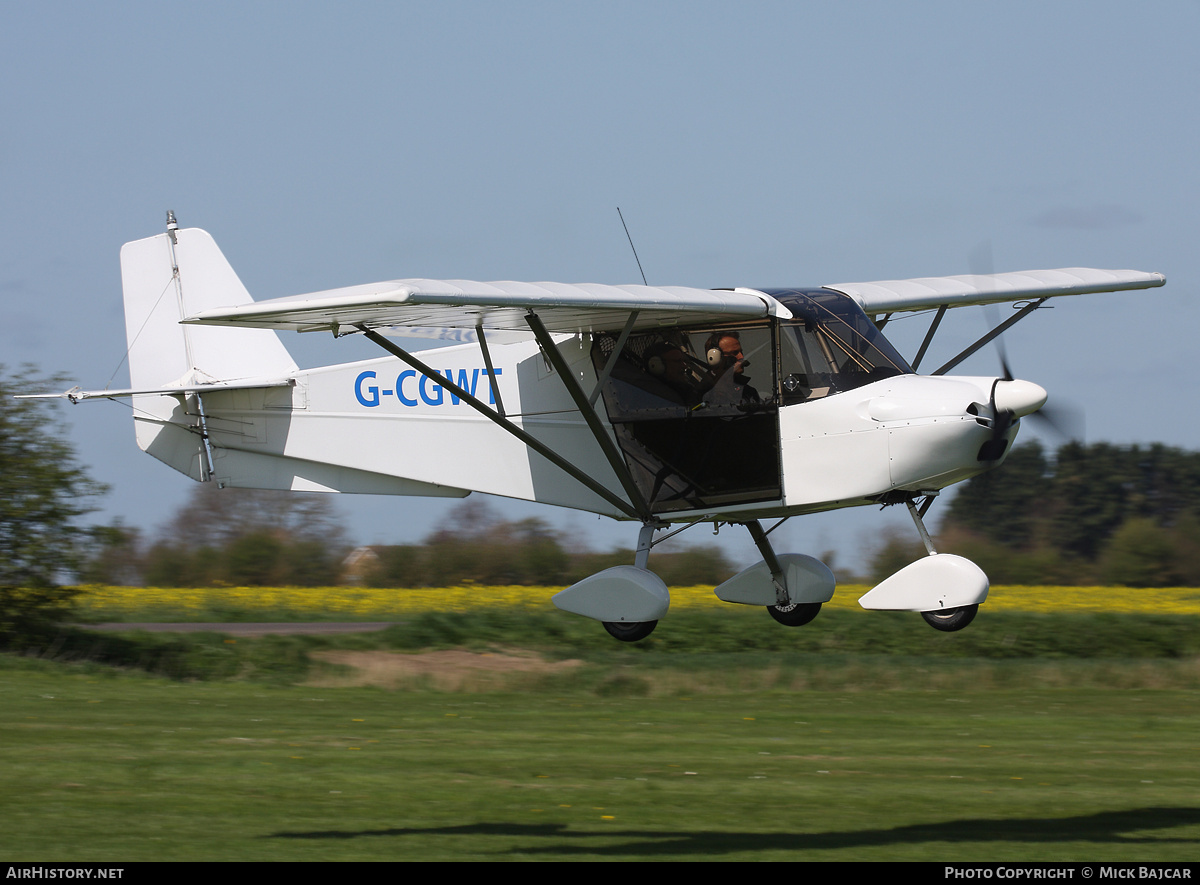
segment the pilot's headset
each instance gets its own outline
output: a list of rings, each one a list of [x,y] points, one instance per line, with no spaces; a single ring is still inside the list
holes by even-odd
[[[675,348],[669,343],[660,341],[652,346],[647,352],[645,360],[645,366],[648,373],[653,376],[659,378],[663,377],[666,373],[667,367],[662,355]]]
[[[720,349],[719,343],[722,338],[730,337],[739,340],[739,336],[729,332],[715,332],[710,335],[705,344],[706,362],[714,370],[719,369],[726,365],[733,365],[736,361]]]

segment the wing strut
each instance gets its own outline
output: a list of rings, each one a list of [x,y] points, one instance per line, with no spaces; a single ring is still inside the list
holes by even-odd
[[[511,434],[632,519],[644,520],[640,512],[609,489],[581,470],[507,418],[497,413],[475,397],[386,338],[362,324],[356,324],[357,328],[370,340],[439,385]]]
[[[584,418],[628,497],[636,509],[639,517],[644,523],[652,519],[649,505],[637,487],[632,476],[619,451],[587,398],[570,368],[566,363],[540,318],[531,310],[525,317],[539,344]],[[627,322],[626,329],[630,329],[632,324]]]
[[[594,405],[617,362],[628,340],[638,316],[638,311],[632,311],[613,349],[592,392],[588,398],[589,405]]]
[[[476,331],[481,350],[496,403],[498,416],[504,417],[505,413],[499,387],[490,355],[482,322],[476,324]]]
[[[1017,322],[1039,307],[1046,301],[1046,296],[1028,304],[1015,315],[993,329],[932,373],[934,375],[942,375],[972,355]]]
[[[948,308],[944,303],[939,308],[915,357],[911,365],[914,371],[917,371],[918,367],[926,352]]]

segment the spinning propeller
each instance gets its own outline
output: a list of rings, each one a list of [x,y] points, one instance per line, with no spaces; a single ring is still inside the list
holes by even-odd
[[[1084,435],[1084,416],[1080,408],[1061,401],[1054,405],[1045,404],[1033,412],[1029,413],[1029,417],[1065,441],[1074,440],[1082,440]],[[998,336],[994,341],[1005,381],[1014,381],[1014,376],[1009,364],[1002,336]],[[986,305],[990,321],[995,321],[995,305]],[[993,384],[992,406],[995,410],[995,384]]]
[[[992,437],[981,449],[979,456],[981,461],[995,461],[1002,457],[1007,447],[1006,434],[1018,418],[1028,416],[1065,440],[1083,439],[1083,416],[1081,410],[1062,402],[1053,408],[1046,405],[1047,395],[1044,389],[1030,382],[1017,381],[1011,368],[1001,334],[993,339],[1003,375],[992,382],[989,404],[992,416]],[[978,275],[992,274],[991,241],[985,241],[970,255],[971,273]],[[994,330],[1000,325],[994,304],[984,304],[984,308],[989,326]]]

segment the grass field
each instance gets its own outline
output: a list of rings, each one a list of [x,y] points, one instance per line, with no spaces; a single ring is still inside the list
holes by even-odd
[[[559,694],[388,692],[363,689],[266,688],[248,683],[172,683],[145,677],[52,672],[43,666],[8,666],[0,675],[4,711],[0,854],[11,860],[663,859],[1193,860],[1200,854],[1200,724],[1196,692],[1095,690],[775,692],[660,698]]]
[[[961,860],[1196,861],[1200,853],[1200,681],[1194,614],[1113,613],[1078,604],[1060,612],[989,610],[962,634],[938,634],[913,617],[833,609],[798,631],[782,628],[755,611],[679,607],[647,644],[616,644],[589,622],[516,604],[458,614],[407,612],[404,625],[359,637],[167,638],[131,635],[99,639],[88,653],[66,641],[36,657],[0,656],[0,855],[11,860],[846,860]],[[547,663],[545,669],[480,673],[446,690],[426,671],[374,687],[347,655],[409,663],[458,646],[473,649],[475,662],[525,656]]]

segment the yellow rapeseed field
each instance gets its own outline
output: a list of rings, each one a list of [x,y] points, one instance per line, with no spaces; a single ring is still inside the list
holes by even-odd
[[[535,611],[552,609],[551,596],[562,587],[494,586],[469,585],[437,588],[387,589],[342,586],[318,588],[277,587],[179,588],[142,588],[91,585],[84,587],[80,600],[83,613],[93,618],[125,619],[134,614],[147,617],[157,612],[174,617],[235,611],[252,615],[257,611],[267,615],[284,611],[299,615],[311,614],[313,618],[389,619],[397,615],[431,611],[466,612],[488,607],[506,607]],[[1075,611],[1129,612],[1182,615],[1200,615],[1200,588],[1133,589],[1120,587],[1000,586],[991,588],[986,607],[993,611],[1062,612]],[[671,603],[674,610],[725,606],[706,585],[671,589]],[[860,610],[856,600],[869,588],[864,585],[841,585],[828,607]]]

